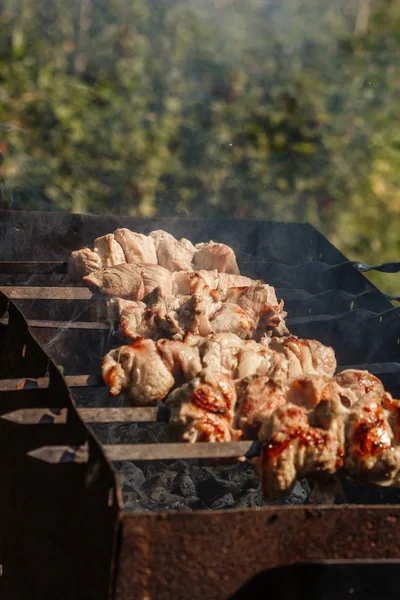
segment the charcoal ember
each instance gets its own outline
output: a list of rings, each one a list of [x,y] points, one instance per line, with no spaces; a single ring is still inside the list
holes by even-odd
[[[174,477],[176,474],[176,470],[166,463],[166,461],[152,461],[150,462],[144,462],[140,465],[145,475],[146,479],[156,476],[164,472],[172,472]]]
[[[164,425],[161,423],[154,423],[152,424],[137,424],[134,433],[134,443],[164,443],[170,441],[166,433]]]
[[[228,493],[214,501],[211,505],[210,508],[214,510],[218,510],[232,508],[235,504],[235,500],[232,493]]]
[[[238,501],[236,505],[237,508],[256,508],[264,506],[267,504],[264,498],[260,487],[257,489],[250,489],[245,493],[242,496]]]
[[[74,399],[79,409],[80,408],[102,408],[106,406],[110,408],[113,407],[122,407],[129,406],[129,402],[122,395],[115,397],[109,397],[108,388],[90,387],[74,388]]]
[[[178,472],[175,477],[172,483],[172,492],[180,495],[185,498],[192,497],[196,496],[196,488],[194,483],[187,469],[182,472]]]
[[[170,508],[175,511],[182,512],[191,512],[192,508],[182,499],[180,500],[172,503],[171,507]]]
[[[308,503],[308,499],[312,490],[312,487],[308,479],[300,479],[299,482],[304,491],[306,495],[305,500],[304,498],[303,504],[307,504]]]
[[[293,487],[288,494],[286,494],[283,498],[276,502],[277,505],[302,505],[306,503],[309,494],[309,490],[300,482],[297,480]]]
[[[230,482],[232,485],[237,484],[237,493],[241,493],[243,490],[251,488],[258,488],[260,481],[252,466],[249,462],[239,462],[234,465],[230,465],[217,467],[215,471],[220,478]]]
[[[198,496],[206,505],[210,506],[218,499],[229,493],[238,493],[238,486],[236,482],[231,482],[220,477],[210,468],[205,468],[203,478],[198,482],[196,487]]]
[[[107,443],[110,444],[116,444],[133,443],[136,441],[137,429],[137,425],[134,423],[113,423],[109,425]]]
[[[145,481],[145,477],[142,470],[134,464],[130,462],[122,462],[119,467],[116,467],[119,477],[120,485],[123,492],[133,490],[139,490]]]
[[[149,495],[149,499],[154,506],[162,510],[168,509],[168,507],[172,507],[172,504],[179,502],[183,502],[183,500],[179,495],[173,494],[163,487],[160,486],[155,488],[151,491]]]
[[[207,509],[207,506],[202,503],[200,499],[195,496],[192,497],[182,498],[180,500],[173,503],[170,508],[173,510],[183,510],[188,511],[203,509]]]
[[[141,488],[142,491],[150,495],[155,489],[159,489],[170,490],[172,487],[172,482],[176,476],[175,472],[167,470],[163,470],[146,479],[142,485]]]
[[[119,478],[124,504],[124,512],[151,511],[183,511],[212,509],[217,510],[233,508],[254,508],[267,505],[260,490],[260,481],[249,462],[221,463],[206,464],[200,460],[187,461],[182,460],[161,461],[121,462],[115,464]],[[167,440],[165,431],[160,424],[126,423],[115,423],[111,425],[98,424],[93,427],[96,434],[105,443],[159,443]],[[311,491],[311,487],[306,480],[301,480],[279,504],[293,505],[306,503]]]
[[[136,492],[124,492],[123,495],[123,512],[137,512],[143,510],[142,503],[140,495]]]
[[[210,507],[217,499],[229,493],[235,497],[240,496],[244,490],[251,488],[257,488],[259,484],[259,479],[255,474],[251,466],[243,463],[239,463],[232,466],[220,466],[215,468],[209,467],[204,468],[198,475],[198,481],[196,487],[198,496]]]
[[[203,510],[207,509],[207,507],[204,502],[197,497],[198,496],[194,496],[192,497],[186,498],[185,500],[188,506],[193,510]]]
[[[339,479],[333,478],[325,482],[326,483],[317,484],[314,486],[308,495],[307,500],[307,504],[319,504],[330,505],[335,504],[335,500],[337,496],[342,490],[342,485]]]
[[[190,476],[194,479],[198,470],[198,463],[201,461],[192,460],[189,464],[183,460],[176,460],[168,463],[168,468],[173,471],[177,472],[181,472],[190,471]],[[167,464],[166,461],[163,461],[163,465]]]

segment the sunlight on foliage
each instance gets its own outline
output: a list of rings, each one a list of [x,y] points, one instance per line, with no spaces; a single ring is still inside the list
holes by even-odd
[[[363,2],[308,0],[69,0],[3,0],[0,9],[0,150],[5,156],[2,177],[2,206],[14,209],[70,211],[109,214],[223,217],[310,221],[349,257],[373,264],[400,259],[400,185],[400,128],[398,118],[400,95],[400,64],[399,59],[400,1],[371,0],[367,17],[360,18]],[[400,279],[395,275],[373,274],[370,278],[391,295],[400,295]]]

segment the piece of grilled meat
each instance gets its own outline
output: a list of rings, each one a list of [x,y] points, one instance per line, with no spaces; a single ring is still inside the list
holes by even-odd
[[[322,478],[331,476],[341,470],[345,476],[358,481],[367,481],[382,485],[392,485],[397,481],[400,467],[400,452],[397,429],[397,404],[384,389],[382,384],[375,376],[363,371],[347,370],[332,378],[322,377],[288,380],[286,391],[286,401],[271,413],[268,404],[265,410],[265,420],[258,414],[258,423],[262,422],[258,436],[264,443],[261,457],[255,461],[261,477],[264,495],[269,500],[274,500],[289,490],[298,477]]]
[[[72,253],[69,259],[69,274],[72,280],[79,281],[84,276],[95,270],[114,266],[124,263],[132,264],[136,263],[151,264],[156,264],[173,272],[179,271],[190,272],[195,269],[216,270],[222,273],[239,275],[235,254],[231,248],[223,244],[211,242],[194,246],[190,241],[184,238],[178,240],[170,234],[162,230],[153,231],[147,236],[129,230],[125,228],[120,228],[109,234],[95,239],[93,251],[86,247]]]
[[[188,383],[173,391],[166,400],[166,405],[170,412],[169,429],[172,436],[191,443],[200,442],[227,442],[237,440],[241,438],[242,433],[232,427],[236,397],[235,386],[229,373],[207,367]]]
[[[161,340],[157,343],[148,339],[139,338],[130,345],[122,346],[109,352],[103,359],[102,369],[103,379],[110,389],[110,395],[115,396],[126,390],[133,405],[154,405],[159,401],[165,398],[177,381],[190,380],[202,369],[198,349],[177,341]]]

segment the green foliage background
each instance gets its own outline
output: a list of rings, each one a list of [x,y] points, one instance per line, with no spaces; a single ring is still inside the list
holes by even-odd
[[[400,118],[400,0],[123,0],[0,0],[0,149],[5,156],[1,185],[3,206],[19,209],[146,215],[163,215],[249,218],[310,221],[349,257],[373,263],[400,259]],[[394,275],[375,275],[375,281],[388,292],[400,295],[400,278]]]

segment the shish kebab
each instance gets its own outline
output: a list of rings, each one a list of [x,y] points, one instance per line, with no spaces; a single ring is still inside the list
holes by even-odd
[[[265,498],[272,499],[290,488],[297,477],[328,477],[342,469],[348,477],[368,480],[381,485],[395,485],[399,477],[400,462],[398,413],[400,401],[394,400],[376,377],[364,371],[348,370],[335,376],[336,362],[333,350],[314,340],[301,340],[289,335],[284,322],[283,302],[278,303],[272,286],[240,276],[233,250],[222,244],[213,243],[193,245],[187,240],[177,240],[165,232],[152,232],[148,237],[121,229],[95,241],[93,251],[86,248],[71,254],[69,271],[72,277],[114,299],[109,302],[111,314],[119,316],[122,330],[134,343],[110,351],[103,360],[103,377],[113,396],[127,389],[132,404],[150,406],[162,399],[170,412],[170,428],[182,441],[197,442],[204,441],[221,442],[258,438],[262,443],[261,456],[254,461],[260,474]]]
[[[378,379],[367,372],[348,369],[333,377],[318,376],[287,380],[285,384],[255,374],[238,382],[233,417],[221,406],[205,409],[204,404],[197,405],[199,387],[193,395],[185,385],[185,406],[168,401],[158,409],[158,420],[168,422],[172,431],[180,428],[187,432],[187,426],[197,434],[208,436],[212,433],[223,436],[217,441],[224,441],[224,432],[234,430],[239,440],[242,432],[247,439],[258,439],[259,442],[219,443],[211,456],[240,457],[242,452],[252,459],[260,475],[265,498],[270,501],[289,491],[297,478],[307,477],[321,483],[338,474],[357,481],[366,481],[385,486],[400,484],[400,452],[399,448],[400,402],[392,399]],[[179,454],[178,444],[150,445],[105,447],[110,460],[140,460],[185,457],[192,458],[211,457],[209,453],[200,453],[203,444],[188,445],[195,451]],[[20,423],[38,422],[32,413],[40,411],[35,409],[1,417]],[[66,415],[50,416],[46,410],[47,423],[52,416],[55,422],[65,422]],[[90,409],[80,416],[89,421]],[[47,452],[37,458],[50,459]],[[203,372],[199,377],[201,382],[204,378]],[[243,430],[233,429],[241,425]]]

